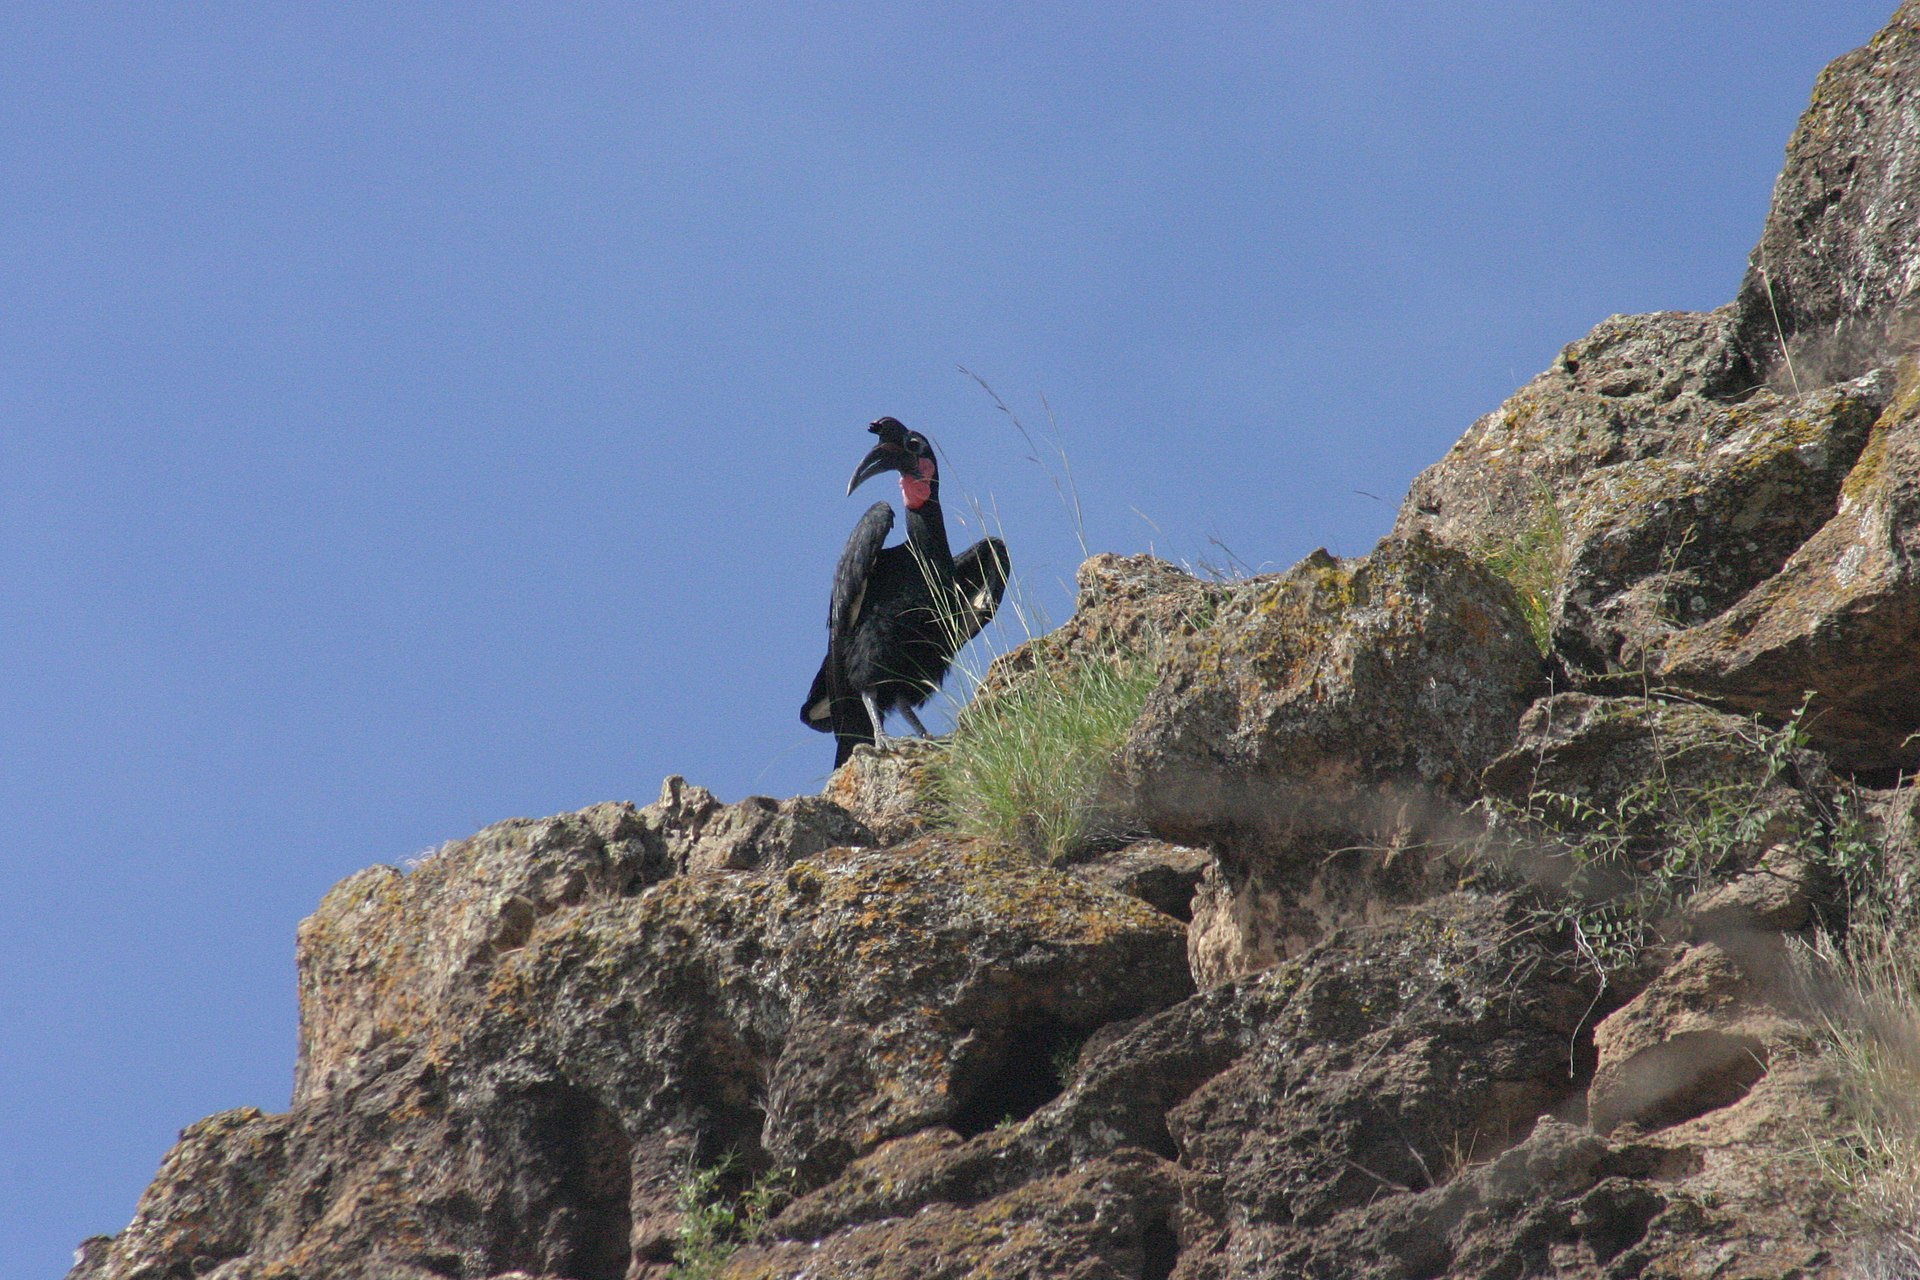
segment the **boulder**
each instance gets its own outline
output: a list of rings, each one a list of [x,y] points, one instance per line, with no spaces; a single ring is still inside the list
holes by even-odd
[[[1426,536],[1386,540],[1367,558],[1342,561],[1318,551],[1286,573],[1243,583],[1217,607],[1208,627],[1167,649],[1161,678],[1122,749],[1119,767],[1128,810],[1166,838],[1196,842],[1305,828],[1350,829],[1352,811],[1399,803],[1402,791],[1469,794],[1481,769],[1508,744],[1521,713],[1544,686],[1544,676],[1511,590],[1467,556]]]
[[[1556,655],[1578,678],[1644,687],[1672,634],[1713,618],[1776,573],[1834,514],[1849,476],[1894,388],[1885,371],[1797,395],[1750,387],[1736,399],[1721,398],[1730,351],[1730,312],[1614,317],[1565,350],[1556,364],[1467,431],[1447,456],[1417,477],[1395,525],[1400,534],[1423,530],[1488,562],[1533,594]]]
[[[1584,338],[1567,345],[1555,363],[1470,427],[1444,457],[1417,475],[1397,516],[1395,537],[1421,532],[1486,559],[1528,538],[1557,537],[1558,503],[1592,468],[1636,463],[1690,448],[1702,435],[1702,421],[1719,409],[1718,397],[1734,380],[1740,357],[1732,344],[1733,311],[1726,308],[1706,313],[1667,312],[1608,318]]]
[[[1631,1001],[1605,1018],[1594,1031],[1597,1067],[1588,1095],[1589,1122],[1603,1135],[1629,1122],[1644,1132],[1664,1128],[1737,1103],[1766,1075],[1774,1056],[1804,1040],[1808,1027],[1783,1007],[1789,989],[1784,941],[1776,934],[1750,934],[1727,943],[1707,942],[1690,948]]]
[[[1656,678],[1736,708],[1787,717],[1811,694],[1804,722],[1810,738],[1843,769],[1888,777],[1920,766],[1920,571],[1920,373],[1905,365],[1901,393],[1876,422],[1865,447],[1841,486],[1838,509],[1774,574],[1714,617],[1671,637],[1660,650]]]
[[[132,1222],[121,1234],[86,1252],[75,1271],[83,1271],[92,1253],[90,1274],[116,1276],[140,1274],[141,1267],[162,1258],[186,1269],[181,1274],[204,1275],[227,1261],[248,1256],[267,1232],[266,1204],[286,1171],[288,1118],[243,1108],[210,1116],[184,1129],[139,1203]]]
[[[1149,555],[1122,556],[1101,552],[1084,561],[1076,573],[1077,598],[1074,615],[1058,629],[1033,638],[998,658],[991,666],[976,699],[991,700],[1034,671],[1074,659],[1122,653],[1156,654],[1183,636],[1189,636],[1208,626],[1220,602],[1231,593],[1231,584],[1201,580],[1170,563]]]
[[[1117,809],[1163,838],[1206,846],[1219,857],[1193,898],[1189,961],[1202,984],[1228,981],[1300,952],[1341,923],[1373,918],[1383,904],[1428,896],[1448,875],[1413,849],[1456,824],[1482,767],[1509,744],[1519,716],[1546,680],[1511,590],[1471,558],[1424,535],[1384,541],[1368,558],[1341,561],[1319,552],[1285,573],[1240,584],[1216,606],[1208,626],[1166,649],[1161,677],[1118,757]]]
[[[1525,712],[1512,745],[1481,775],[1485,793],[1517,812],[1534,813],[1553,821],[1573,803],[1623,821],[1629,836],[1666,840],[1702,825],[1701,838],[1730,854],[1721,870],[1740,870],[1771,843],[1788,838],[1815,839],[1830,776],[1821,756],[1793,745],[1789,732],[1685,700],[1565,693],[1542,698]]]
[[[1591,677],[1618,673],[1640,688],[1669,635],[1717,615],[1780,568],[1834,514],[1844,482],[1888,398],[1892,379],[1881,373],[1791,399],[1762,390],[1738,404],[1702,406],[1696,436],[1655,456],[1593,468],[1570,482],[1559,504],[1565,532],[1558,553],[1558,584],[1552,601],[1553,645],[1565,662]]]
[[[812,796],[775,802],[761,796],[723,806],[707,790],[670,776],[654,805],[606,804],[542,820],[511,819],[441,849],[407,873],[391,866],[370,867],[335,886],[299,931],[296,956],[302,1009],[301,1044],[294,1094],[295,1106],[324,1097],[338,1080],[355,1078],[359,1056],[391,1042],[432,1041],[453,1015],[483,996],[497,958],[523,947],[542,921],[563,909],[632,896],[668,877],[693,870],[775,868],[840,845],[873,843],[871,832],[836,805]]]
[[[1920,246],[1912,233],[1920,211],[1920,3],[1908,0],[1867,46],[1836,59],[1823,73],[1791,139],[1761,239],[1752,254],[1737,302],[1736,343],[1754,370],[1779,385],[1807,388],[1852,377],[1888,362],[1891,354],[1919,336],[1914,324],[1920,285]]]
[[[1685,701],[1559,693],[1540,701],[1523,717],[1515,746],[1488,767],[1483,777],[1493,822],[1478,851],[1564,904],[1570,898],[1595,928],[1609,932],[1603,962],[1624,968],[1612,978],[1630,990],[1664,962],[1654,944],[1712,940],[1742,948],[1751,937],[1804,928],[1817,916],[1835,920],[1846,908],[1832,848],[1842,811],[1829,772],[1819,754],[1794,746],[1790,732]]]
[[[930,790],[929,767],[939,749],[939,743],[913,738],[892,738],[884,746],[858,745],[848,760],[830,775],[822,796],[840,807],[871,831],[872,843],[895,844],[928,832],[935,818],[935,804]]]

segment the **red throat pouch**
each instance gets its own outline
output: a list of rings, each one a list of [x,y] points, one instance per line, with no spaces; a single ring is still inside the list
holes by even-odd
[[[935,464],[930,458],[922,457],[917,461],[918,478],[902,475],[900,482],[904,501],[909,510],[918,510],[931,496],[931,483],[935,470]]]

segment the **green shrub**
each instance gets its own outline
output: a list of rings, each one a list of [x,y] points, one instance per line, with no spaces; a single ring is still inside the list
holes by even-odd
[[[1516,827],[1532,836],[1556,864],[1557,890],[1532,912],[1538,924],[1566,931],[1577,953],[1604,977],[1633,966],[1687,902],[1753,848],[1776,814],[1756,803],[1764,781],[1724,783],[1692,788],[1674,786],[1661,776],[1639,782],[1610,805],[1600,806],[1580,796],[1536,789],[1522,806],[1497,805],[1510,830]]]
[[[1532,914],[1541,927],[1566,930],[1577,953],[1604,977],[1634,966],[1697,894],[1723,880],[1768,845],[1792,841],[1830,871],[1850,891],[1872,877],[1875,858],[1855,806],[1844,801],[1836,808],[1816,801],[1816,813],[1780,806],[1773,785],[1791,774],[1793,753],[1804,744],[1805,705],[1779,729],[1749,719],[1741,735],[1763,760],[1752,776],[1681,782],[1682,747],[1661,749],[1649,773],[1607,804],[1537,785],[1520,804],[1490,799],[1481,803],[1493,821],[1478,853],[1487,862],[1532,862],[1531,881],[1551,887]]]

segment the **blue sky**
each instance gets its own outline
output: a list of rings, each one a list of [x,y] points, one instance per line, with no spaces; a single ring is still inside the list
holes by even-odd
[[[859,510],[890,487],[842,493],[880,413],[931,432],[942,452],[948,506],[969,495],[997,511],[1026,600],[1059,621],[1080,549],[1054,484],[964,365],[1069,454],[1092,548],[1278,569],[1318,546],[1360,554],[1387,528],[1407,482],[1480,415],[1608,313],[1715,306],[1733,296],[1792,126],[1823,63],[1869,38],[1894,2],[1490,3],[762,7],[486,5],[15,5],[0,51],[0,810],[10,847],[0,869],[0,1274],[60,1275],[81,1236],[121,1228],[179,1127],[231,1105],[286,1106],[295,1046],[293,929],[333,881],[502,820],[654,795],[672,772],[733,798],[817,789],[833,752],[796,714],[821,651],[830,567]]]

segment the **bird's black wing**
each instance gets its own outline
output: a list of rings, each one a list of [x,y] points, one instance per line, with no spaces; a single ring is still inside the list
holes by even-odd
[[[834,574],[828,624],[829,638],[828,652],[812,684],[801,711],[801,721],[819,732],[835,732],[837,719],[848,719],[848,708],[840,707],[836,717],[836,704],[856,694],[846,687],[839,651],[860,615],[868,584],[885,541],[894,523],[894,512],[887,502],[876,502],[864,513],[847,541]]]
[[[821,732],[830,732],[834,729],[832,699],[834,654],[830,651],[822,663],[813,681],[801,711],[801,721],[809,727]]]
[[[954,558],[954,576],[958,599],[959,626],[957,630],[961,644],[973,637],[992,619],[1003,596],[1010,574],[1010,561],[1005,544],[1001,539],[992,537],[981,540]]]
[[[868,585],[885,540],[894,525],[894,512],[889,503],[882,501],[874,504],[863,514],[849,538],[835,570],[828,626],[831,647],[839,643],[850,633],[860,614]]]

